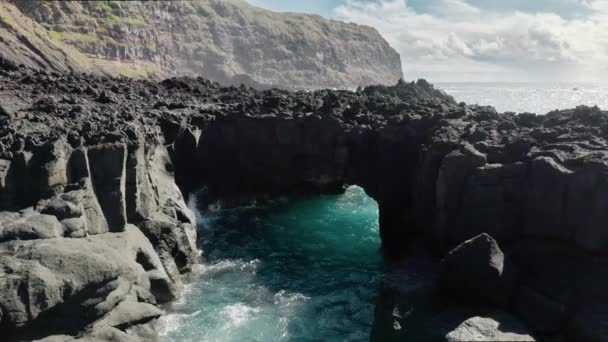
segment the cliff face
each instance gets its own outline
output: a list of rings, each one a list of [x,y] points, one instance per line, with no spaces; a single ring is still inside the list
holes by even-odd
[[[72,87],[77,92],[67,91],[66,97],[44,96],[34,99],[49,89],[51,78],[30,75],[16,84],[5,77],[2,81],[4,91],[1,97],[0,126],[3,151],[0,160],[0,283],[3,289],[0,295],[0,327],[6,340],[33,340],[56,334],[59,341],[86,340],[148,341],[157,339],[153,324],[162,313],[158,305],[176,298],[183,277],[198,260],[200,253],[196,244],[196,222],[175,182],[171,152],[157,126],[133,122],[115,127],[125,113],[86,122],[79,119],[80,114],[111,110],[112,98],[96,89],[99,84],[88,87],[83,78],[62,79],[62,92]],[[75,135],[57,128],[71,121],[88,133]],[[77,93],[94,95],[100,102],[80,101]]]
[[[333,21],[312,15],[277,13],[254,7],[239,0],[200,0],[196,1],[157,2],[87,1],[17,1],[0,4],[0,17],[2,24],[0,52],[6,59],[36,67],[50,67],[57,70],[99,71],[112,75],[141,76],[199,75],[226,83],[256,83],[292,88],[312,88],[327,87],[354,88],[360,85],[395,83],[402,75],[400,57],[373,28]],[[19,54],[11,53],[18,48],[24,49]]]
[[[173,298],[181,276],[196,260],[194,219],[185,206],[182,195],[206,185],[214,198],[229,199],[245,195],[266,196],[290,193],[338,192],[348,184],[360,185],[379,203],[380,231],[385,251],[402,254],[413,241],[426,241],[441,255],[468,239],[486,233],[447,254],[445,289],[452,299],[502,308],[518,315],[535,333],[562,334],[577,340],[601,341],[608,300],[604,294],[607,235],[608,113],[585,107],[542,115],[497,114],[494,108],[460,105],[425,82],[369,87],[357,92],[324,90],[315,92],[259,91],[244,87],[223,88],[204,79],[174,78],[159,83],[22,70],[0,72],[0,106],[0,287],[0,329],[15,336],[36,338],[53,334],[116,340],[139,337],[145,341],[154,335],[153,321],[161,314],[156,304]]]

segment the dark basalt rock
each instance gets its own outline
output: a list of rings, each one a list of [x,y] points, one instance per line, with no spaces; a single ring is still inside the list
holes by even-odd
[[[355,92],[326,90],[293,92],[273,89],[260,91],[245,87],[224,87],[200,78],[174,78],[159,83],[88,75],[51,73],[10,68],[0,74],[0,108],[0,212],[0,250],[7,250],[9,262],[16,263],[11,246],[29,243],[42,244],[46,241],[85,240],[98,236],[124,235],[135,225],[163,265],[154,269],[135,255],[147,279],[143,287],[159,301],[172,299],[181,277],[197,260],[195,220],[185,205],[184,196],[205,187],[207,200],[238,204],[240,198],[266,197],[294,193],[336,193],[356,183],[379,203],[382,243],[389,256],[406,253],[411,242],[426,241],[433,251],[442,256],[455,247],[485,232],[496,241],[484,237],[480,248],[462,249],[445,260],[464,254],[448,278],[477,279],[464,265],[473,265],[487,274],[493,289],[480,281],[461,282],[462,287],[447,294],[467,293],[470,300],[499,306],[514,312],[539,312],[521,318],[534,329],[562,334],[567,327],[572,335],[592,339],[593,328],[601,325],[602,310],[575,307],[563,290],[544,291],[533,270],[526,267],[531,259],[546,260],[546,271],[559,264],[568,249],[584,256],[577,265],[590,265],[608,254],[608,183],[605,176],[608,170],[608,114],[596,108],[581,107],[542,115],[498,113],[491,107],[461,105],[424,81],[363,88]],[[501,254],[495,245],[522,271],[514,286],[493,259]],[[97,329],[99,336],[125,333],[125,322]],[[1,309],[0,327],[15,329],[17,323]],[[552,255],[542,247],[550,241],[567,247]],[[38,316],[24,316],[18,327],[35,324]],[[537,241],[536,248],[517,248],[526,241]],[[579,312],[589,323],[561,313]],[[15,297],[13,304],[25,309],[29,304]],[[49,311],[65,297],[40,310]],[[79,263],[72,263],[73,272],[80,273]],[[538,320],[542,312],[550,318],[545,322]],[[130,279],[119,272],[111,275]]]
[[[513,294],[517,278],[517,272],[513,265],[505,256],[494,239],[485,233],[465,242],[448,253],[442,262],[440,276],[440,285],[443,291],[449,298],[467,303],[486,303],[504,307],[508,305]]]

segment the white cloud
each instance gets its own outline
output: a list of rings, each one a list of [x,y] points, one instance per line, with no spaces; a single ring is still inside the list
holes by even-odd
[[[553,13],[558,14],[563,17],[571,18],[588,14],[590,10],[590,3],[594,0],[507,0],[464,0],[469,4],[485,11],[491,11],[504,13],[517,11],[531,13]]]
[[[402,55],[406,78],[428,77],[432,80],[496,80],[524,81],[547,80],[576,81],[598,81],[607,78],[608,72],[608,0],[560,0],[555,2],[555,11],[551,11],[547,1],[540,1],[537,5],[547,5],[533,8],[526,12],[517,8],[497,10],[480,6],[480,0],[426,0],[424,11],[405,0],[381,0],[374,2],[359,0],[348,0],[334,10],[337,19],[369,25],[377,28]],[[579,8],[584,15],[570,16],[560,14],[556,9]]]
[[[435,14],[441,16],[448,17],[455,16],[462,17],[466,17],[475,15],[479,15],[481,13],[480,9],[460,0],[443,0],[445,1],[437,2],[429,1],[430,6],[429,9]]]

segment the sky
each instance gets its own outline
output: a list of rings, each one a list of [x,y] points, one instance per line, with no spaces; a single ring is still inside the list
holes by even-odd
[[[400,54],[406,79],[426,78],[435,82],[608,82],[608,0],[292,0],[246,0],[254,5],[282,12],[304,12],[318,14],[328,18],[375,27]]]

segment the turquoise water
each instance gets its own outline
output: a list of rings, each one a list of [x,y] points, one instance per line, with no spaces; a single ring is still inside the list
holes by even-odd
[[[378,206],[361,188],[350,187],[344,195],[321,196],[309,199],[283,200],[267,205],[217,211],[199,216],[199,234],[205,260],[195,271],[191,281],[178,301],[171,306],[162,320],[162,335],[169,341],[369,341],[382,265],[378,227]]]

